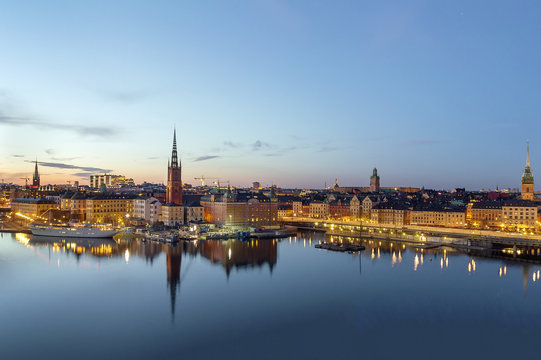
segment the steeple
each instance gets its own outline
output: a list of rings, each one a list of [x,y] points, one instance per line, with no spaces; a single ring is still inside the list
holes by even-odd
[[[175,169],[179,168],[178,157],[177,153],[176,136],[176,127],[174,130],[173,145],[172,152],[171,163],[170,167]]]
[[[35,164],[35,169],[33,177],[33,186],[39,187],[40,185],[40,179],[38,171],[38,162],[36,157]]]
[[[527,154],[526,167],[529,168],[530,168],[530,161],[529,146],[529,140],[527,143]]]
[[[524,200],[535,200],[534,189],[534,178],[530,166],[529,145],[529,141],[527,144],[527,155],[526,164],[521,180],[521,198]]]

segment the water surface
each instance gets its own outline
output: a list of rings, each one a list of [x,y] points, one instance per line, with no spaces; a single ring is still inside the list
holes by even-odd
[[[24,234],[0,234],[0,351],[4,359],[52,358],[56,359],[103,358],[157,359],[168,358],[198,359],[203,358],[269,359],[274,358],[314,359],[345,358],[513,358],[524,355],[536,355],[541,332],[541,282],[539,276],[541,257],[534,251],[525,256],[458,252],[452,249],[420,249],[396,242],[363,241],[367,249],[358,255],[314,249],[314,244],[325,239],[323,235],[303,234],[283,240],[182,242],[176,246],[135,241],[83,240],[32,237]]]

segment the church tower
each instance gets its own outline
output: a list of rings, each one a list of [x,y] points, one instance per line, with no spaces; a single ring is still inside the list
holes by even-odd
[[[178,205],[182,205],[182,192],[181,169],[181,164],[178,158],[177,152],[176,137],[176,128],[174,131],[173,144],[172,155],[171,160],[168,167],[168,176],[166,192],[166,203],[168,204],[172,203]]]
[[[370,178],[370,191],[373,192],[379,192],[380,188],[380,178],[378,174],[377,175],[377,170],[375,167],[373,170],[373,174]]]
[[[36,158],[35,165],[35,169],[33,177],[32,186],[35,188],[39,188],[40,184],[40,179],[38,171],[38,163]]]
[[[530,168],[529,142],[527,145],[527,155],[526,166],[522,176],[521,183],[521,198],[524,200],[534,200],[534,178]]]

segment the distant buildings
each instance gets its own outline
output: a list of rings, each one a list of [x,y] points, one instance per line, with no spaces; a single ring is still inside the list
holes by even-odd
[[[121,175],[104,174],[102,175],[91,175],[89,180],[89,184],[90,188],[100,189],[104,184],[107,187],[120,187],[124,185],[133,186],[134,184],[134,180],[130,178],[126,178],[125,176]]]

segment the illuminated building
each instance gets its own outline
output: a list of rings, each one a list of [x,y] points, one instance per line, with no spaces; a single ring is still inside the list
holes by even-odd
[[[110,223],[114,225],[122,225],[126,224],[130,217],[133,217],[134,195],[120,194],[111,194],[103,193],[91,197],[86,200],[86,221],[94,223]]]
[[[371,211],[371,221],[377,224],[385,224],[402,226],[410,223],[410,211],[405,205],[398,203],[387,203],[381,203],[374,206]]]
[[[362,218],[367,219],[371,219],[371,216],[372,208],[385,200],[383,197],[376,195],[367,195],[362,201],[362,215],[361,213]]]
[[[410,216],[410,225],[432,226],[455,227],[464,227],[466,224],[466,214],[465,209],[454,209],[432,208],[418,208],[411,211]]]
[[[506,201],[502,206],[502,223],[503,227],[510,228],[518,230],[522,228],[527,228],[534,229],[536,225],[538,209],[536,203],[529,201]]]
[[[521,198],[524,200],[535,200],[534,191],[534,178],[530,168],[529,144],[527,146],[527,155],[526,166],[522,176],[521,183]]]
[[[130,178],[126,178],[125,176],[121,175],[104,174],[102,175],[91,175],[89,181],[89,186],[92,188],[100,188],[103,184],[107,187],[112,187],[116,186],[119,187],[123,185],[129,185],[134,186],[134,180]]]
[[[476,202],[472,204],[471,209],[471,225],[476,228],[497,228],[501,226],[502,220],[502,203],[497,201],[484,201],[482,202]]]
[[[310,203],[309,208],[309,213],[310,217],[314,218],[318,218],[327,219],[330,213],[330,204],[326,202],[320,201],[314,201]]]
[[[241,192],[234,192],[229,188],[225,194],[217,193],[213,193],[202,197],[200,202],[204,209],[205,221],[219,225],[240,226],[271,226],[276,225],[278,216],[278,205],[276,197],[271,190],[270,198],[261,193]]]
[[[377,173],[377,169],[375,168],[374,167],[372,176],[370,178],[370,191],[373,192],[378,192],[380,189],[380,178],[378,174]]]
[[[11,208],[13,213],[18,213],[24,216],[34,219],[44,215],[48,210],[57,208],[57,205],[54,201],[41,198],[18,198],[11,201]]]

